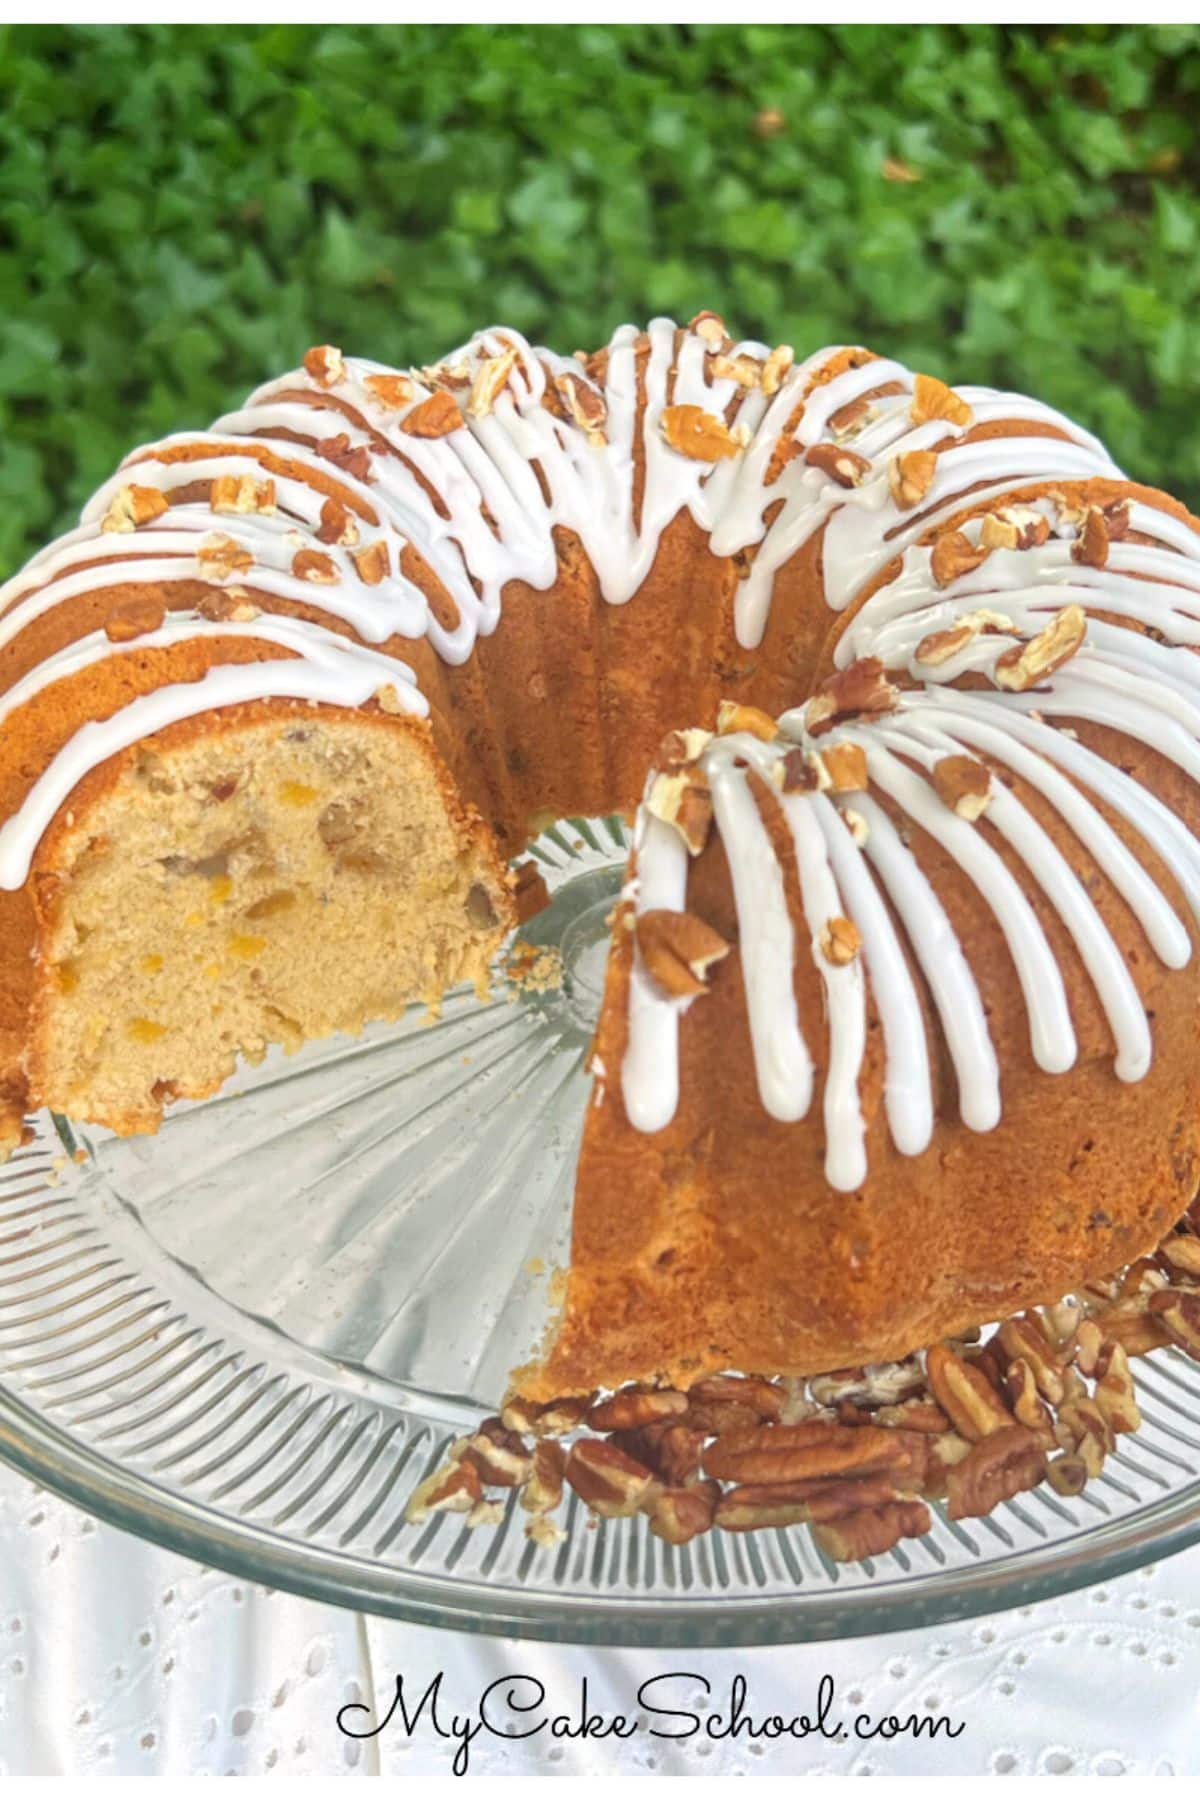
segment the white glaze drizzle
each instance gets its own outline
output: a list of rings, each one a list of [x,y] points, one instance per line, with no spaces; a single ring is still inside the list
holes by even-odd
[[[162,643],[207,630],[262,637],[293,656],[211,669],[201,682],[172,684],[76,734],[0,834],[9,878],[72,783],[121,744],[212,705],[284,691],[359,706],[377,690],[384,662],[409,707],[420,709],[410,670],[367,649],[392,637],[426,638],[447,663],[462,663],[498,624],[507,583],[546,589],[556,580],[555,527],[577,534],[609,604],[625,604],[646,580],[666,528],[685,511],[708,536],[714,554],[756,553],[735,598],[736,638],[750,648],[765,636],[775,576],[819,530],[827,604],[842,611],[897,558],[899,572],[864,603],[836,650],[839,664],[870,653],[926,684],[890,721],[860,731],[875,785],[941,841],[1001,922],[1025,996],[1035,1054],[1046,1069],[1069,1068],[1076,1050],[1061,974],[1031,906],[986,838],[997,832],[1023,860],[1074,938],[1113,1030],[1119,1074],[1135,1080],[1150,1056],[1144,1016],[1118,949],[1065,859],[1015,796],[997,793],[981,825],[958,820],[911,768],[958,742],[1012,768],[1053,806],[1127,903],[1162,961],[1179,968],[1191,955],[1187,926],[1083,790],[1127,820],[1163,860],[1200,919],[1200,846],[1146,788],[1044,721],[1074,715],[1149,744],[1200,780],[1200,533],[1147,500],[1129,501],[1130,527],[1153,542],[1114,541],[1102,570],[1073,560],[1074,526],[1040,498],[1054,535],[1033,551],[993,551],[978,569],[939,589],[923,539],[964,508],[1004,502],[1023,485],[1121,476],[1096,439],[1038,401],[963,387],[975,424],[1005,421],[1010,435],[972,442],[943,418],[912,424],[913,375],[896,362],[864,361],[820,382],[831,348],[791,368],[772,397],[715,373],[706,339],[662,319],[613,334],[601,389],[582,365],[493,327],[444,360],[460,399],[486,361],[512,353],[506,382],[489,407],[439,439],[409,435],[403,421],[445,381],[437,372],[410,371],[411,397],[385,405],[369,378],[397,373],[351,357],[329,391],[301,370],[266,385],[206,433],[183,433],[134,454],[85,507],[83,524],[40,553],[0,591],[0,648],[70,599],[126,583],[213,580],[195,553],[208,533],[231,537],[254,561],[231,579],[263,598],[306,602],[352,629],[359,643],[297,619],[215,626],[180,613],[164,622]],[[824,1095],[830,1181],[844,1187],[861,1180],[863,1128],[857,1105],[869,991],[884,1027],[886,1116],[897,1147],[915,1155],[930,1141],[932,1101],[921,1008],[882,892],[888,896],[935,1001],[969,1126],[987,1130],[999,1117],[999,1073],[971,967],[926,877],[882,808],[868,796],[853,797],[870,834],[863,850],[822,794],[785,795],[809,934],[819,943],[819,911],[837,901],[862,932],[861,963],[821,970],[830,1028]],[[764,1108],[778,1118],[801,1118],[812,1101],[815,1068],[797,1017],[791,974],[796,948],[780,873],[745,771],[769,774],[770,747],[747,739],[737,755],[711,750],[716,827],[730,845],[747,1005]],[[677,1106],[680,1003],[665,1008],[635,952],[625,1105],[642,1130],[660,1129]],[[946,685],[981,669],[1068,603],[1152,629],[1161,642],[1093,618],[1086,649],[1034,694],[968,693]],[[308,583],[291,569],[296,548],[314,548],[330,482],[356,515],[360,547],[383,540],[388,573],[368,585],[347,547],[319,541],[338,579]],[[645,815],[638,835],[636,907],[686,905],[687,857],[671,830]],[[714,465],[676,453],[661,430],[668,405],[690,405],[729,420],[746,446]],[[175,493],[229,474],[274,482],[276,514],[224,514]],[[915,658],[922,637],[981,605],[1011,620],[935,670]],[[95,633],[55,655],[9,692],[5,713],[86,662],[124,653]],[[102,533],[100,519],[129,482],[160,489],[169,511],[135,533]],[[887,476],[893,457],[937,445],[936,472],[917,509],[898,509]],[[601,439],[545,403],[553,381],[567,376],[591,389],[606,411]],[[802,454],[817,443],[844,442],[871,465],[858,487],[844,488]],[[399,568],[402,551],[419,557],[454,605],[448,622]],[[829,423],[845,406],[888,385],[847,436]],[[781,464],[776,452],[789,424],[801,452]],[[338,459],[347,448],[366,464],[352,476]],[[747,343],[725,351],[762,358],[766,347]],[[640,509],[633,507],[638,462],[645,468]],[[207,454],[171,462],[182,445]]]

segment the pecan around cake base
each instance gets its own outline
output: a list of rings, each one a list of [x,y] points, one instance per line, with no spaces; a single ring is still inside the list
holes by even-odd
[[[515,1394],[413,1492],[405,1516],[417,1524],[440,1512],[464,1513],[468,1526],[495,1522],[502,1514],[493,1494],[518,1488],[530,1541],[549,1547],[567,1535],[555,1519],[568,1488],[600,1519],[647,1514],[652,1534],[679,1546],[712,1529],[745,1532],[806,1524],[821,1552],[837,1563],[877,1556],[932,1528],[929,1500],[944,1501],[950,1520],[985,1516],[1005,1501],[1046,1481],[1058,1495],[1077,1496],[1101,1472],[1120,1435],[1137,1431],[1141,1422],[1130,1359],[1171,1344],[1200,1361],[1200,1202],[1195,1202],[1155,1252],[1070,1299],[1016,1315],[973,1341],[947,1341],[898,1363],[837,1371],[803,1380],[724,1374],[703,1378],[687,1390],[632,1385],[608,1396],[536,1403]]]

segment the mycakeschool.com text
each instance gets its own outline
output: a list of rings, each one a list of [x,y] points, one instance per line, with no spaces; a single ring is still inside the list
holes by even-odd
[[[377,1707],[359,1702],[344,1705],[337,1714],[337,1727],[347,1738],[366,1739],[386,1733],[410,1740],[422,1735],[444,1742],[454,1775],[469,1773],[473,1747],[482,1739],[545,1743],[609,1740],[613,1745],[640,1737],[670,1742],[735,1740],[763,1744],[820,1737],[838,1744],[909,1737],[933,1743],[960,1737],[967,1725],[944,1714],[871,1714],[840,1705],[833,1675],[823,1675],[810,1698],[798,1696],[795,1712],[757,1710],[746,1677],[735,1673],[722,1691],[704,1675],[680,1668],[646,1678],[631,1696],[628,1711],[593,1709],[585,1676],[566,1695],[554,1696],[540,1678],[514,1671],[496,1678],[475,1698],[447,1694],[442,1671],[426,1679],[396,1674],[391,1692],[382,1691]]]

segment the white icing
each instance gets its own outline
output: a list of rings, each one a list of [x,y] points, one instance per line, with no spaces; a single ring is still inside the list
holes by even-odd
[[[847,730],[865,750],[873,786],[940,843],[972,883],[1004,935],[1027,1012],[1033,1055],[1048,1072],[1070,1068],[1077,1050],[1061,969],[1028,895],[1036,887],[1072,939],[1111,1031],[1118,1076],[1136,1081],[1152,1058],[1147,1018],[1125,958],[1097,906],[1033,811],[998,781],[979,823],[957,818],[926,779],[941,754],[979,754],[1028,783],[1087,854],[1168,968],[1191,958],[1190,926],[1100,809],[1111,809],[1162,862],[1200,922],[1200,844],[1152,792],[1047,720],[1087,719],[1150,746],[1200,781],[1200,532],[1149,498],[1128,501],[1130,528],[1152,541],[1113,540],[1103,569],[1075,560],[1076,516],[1047,494],[1031,503],[1052,527],[1043,546],[998,551],[944,588],[933,579],[929,535],[969,506],[966,537],[978,544],[981,507],[1003,504],[1028,484],[1121,478],[1100,442],[1052,409],[1021,396],[962,387],[975,426],[1003,422],[1007,434],[971,442],[969,425],[911,418],[915,377],[895,361],[858,361],[823,381],[835,347],[793,365],[772,396],[717,373],[705,339],[657,318],[642,336],[626,325],[613,334],[600,382],[586,368],[498,326],[479,333],[435,370],[413,371],[398,407],[370,383],[398,372],[350,357],[328,391],[301,369],[267,384],[207,432],[178,434],[133,454],[85,507],[82,521],[0,588],[0,651],[73,600],[128,584],[244,586],[259,604],[304,602],[353,635],[278,614],[217,625],[177,608],[158,630],[123,646],[92,630],[47,656],[0,699],[0,721],[70,674],[112,657],[212,634],[258,638],[282,654],[158,689],[77,732],[0,831],[0,880],[19,886],[44,827],[87,770],[141,736],[211,707],[280,694],[358,707],[389,682],[407,711],[426,711],[408,666],[370,648],[392,639],[426,640],[447,664],[462,664],[498,625],[512,583],[544,592],[557,578],[556,530],[576,535],[609,605],[626,605],[646,581],[668,527],[688,514],[719,556],[746,556],[734,599],[734,635],[748,649],[766,636],[776,578],[818,534],[827,606],[844,612],[895,566],[853,616],[835,651],[839,667],[869,655],[921,684],[891,716]],[[885,1114],[897,1149],[916,1156],[930,1143],[934,1113],[930,1053],[909,955],[927,982],[970,1129],[990,1130],[1000,1118],[1000,1072],[971,962],[917,857],[872,795],[781,794],[773,778],[779,749],[743,736],[713,741],[703,758],[732,872],[741,970],[759,1092],[768,1115],[794,1121],[810,1111],[820,1069],[828,1181],[850,1191],[866,1177],[866,1128],[859,1099],[869,1006],[883,1026]],[[628,1117],[642,1131],[661,1130],[678,1106],[680,1025],[689,1003],[667,998],[648,976],[635,942],[622,1092]],[[1089,613],[1086,647],[1028,694],[955,687],[965,674],[990,676],[1003,649],[1036,635],[1068,603]],[[643,809],[636,838],[635,910],[687,908],[688,854],[678,834]],[[691,405],[729,422],[739,450],[713,464],[678,453],[663,436],[666,408]],[[781,869],[749,777],[761,774],[792,836],[807,940],[793,928]],[[227,476],[274,482],[274,513],[219,513],[185,491]],[[936,668],[916,657],[922,639],[980,608],[1003,619]],[[168,510],[134,532],[103,531],[110,505],[129,483],[160,490]],[[824,1046],[806,1044],[795,999],[795,960],[811,954],[824,994]],[[888,472],[897,455],[937,448],[933,479],[914,509],[895,505]],[[461,423],[439,439],[404,431],[411,412],[447,386],[464,410]],[[846,488],[805,455],[833,442],[866,460],[861,482]],[[821,955],[822,930],[838,914],[860,931],[861,954],[839,967]],[[200,554],[210,536],[230,537],[252,562],[220,581]],[[575,424],[555,384],[570,378],[604,411],[600,433]],[[480,409],[468,402],[478,372],[497,356],[511,361],[503,387]],[[328,544],[322,518],[332,496],[351,511],[354,542]],[[295,572],[296,552],[320,549],[337,579],[317,583]],[[387,550],[387,573],[370,585],[355,559],[374,544]],[[845,407],[866,397],[863,415],[833,426]],[[765,357],[765,345],[739,344],[727,354]],[[844,818],[852,808],[868,834],[859,843]],[[1024,874],[1018,879],[994,846],[1001,840]],[[781,723],[807,745],[799,712]],[[432,578],[403,575],[401,556]]]

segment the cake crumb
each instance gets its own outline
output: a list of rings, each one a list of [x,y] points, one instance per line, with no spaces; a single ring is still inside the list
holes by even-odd
[[[506,977],[513,988],[526,993],[537,994],[561,988],[564,972],[561,952],[555,948],[534,946],[518,938],[514,943],[505,968]]]

